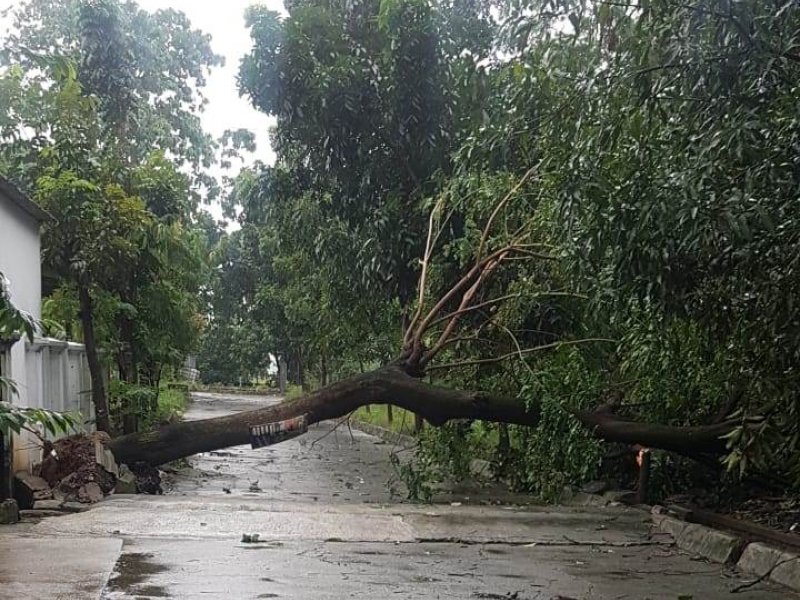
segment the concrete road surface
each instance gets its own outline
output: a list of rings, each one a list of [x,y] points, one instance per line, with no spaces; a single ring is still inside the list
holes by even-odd
[[[106,599],[195,598],[246,599],[269,598],[321,600],[359,597],[363,599],[410,598],[581,600],[711,600],[800,599],[789,591],[761,583],[732,596],[731,589],[748,580],[722,566],[694,558],[676,549],[667,535],[652,533],[646,513],[618,508],[504,506],[488,505],[479,491],[468,488],[456,490],[448,503],[428,506],[397,502],[387,490],[392,471],[388,457],[392,447],[361,432],[331,431],[331,424],[322,424],[304,437],[258,451],[243,446],[197,456],[170,475],[169,492],[163,496],[115,496],[87,512],[42,520],[28,535],[39,540],[52,540],[72,545],[75,557],[89,551],[92,542],[121,539],[124,543],[113,573],[101,596]],[[276,401],[269,397],[238,397],[197,394],[187,418],[218,416]],[[0,579],[0,598],[42,598],[20,592],[20,586],[4,588]],[[242,533],[259,534],[259,543],[242,543]],[[0,567],[0,577],[12,569]]]

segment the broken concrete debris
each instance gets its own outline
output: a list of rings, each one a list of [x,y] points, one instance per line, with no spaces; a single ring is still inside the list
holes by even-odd
[[[124,464],[119,466],[117,479],[114,491],[115,494],[136,494],[137,492],[136,475]]]
[[[40,477],[24,472],[15,473],[14,490],[14,496],[21,510],[31,509],[36,501],[51,499],[53,495],[51,488],[47,481]]]
[[[15,496],[19,507],[24,510],[82,510],[85,505],[99,502],[107,495],[113,493],[138,494],[162,494],[160,472],[147,463],[137,463],[131,466],[118,465],[106,445],[111,438],[103,432],[68,436],[52,442],[46,442],[43,448],[43,460],[34,473],[20,472],[15,475]]]

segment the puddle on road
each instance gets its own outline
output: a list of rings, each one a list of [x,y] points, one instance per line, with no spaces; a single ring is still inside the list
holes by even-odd
[[[156,585],[147,585],[146,583],[152,576],[166,571],[167,567],[153,561],[153,555],[148,553],[124,553],[119,558],[103,595],[103,599],[110,600],[121,596],[126,597],[141,596],[151,598],[166,598],[170,597],[165,587]]]

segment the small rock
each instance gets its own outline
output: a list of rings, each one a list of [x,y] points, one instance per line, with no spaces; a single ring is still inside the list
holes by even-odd
[[[52,517],[63,516],[64,513],[58,510],[44,510],[32,509],[30,510],[20,510],[20,516],[21,520],[39,520],[48,517]]]
[[[104,444],[99,441],[95,441],[95,461],[100,465],[108,472],[112,474],[116,477],[119,475],[119,469],[113,454]]]
[[[20,518],[18,505],[15,499],[8,499],[0,503],[0,524],[13,524],[18,522]]]
[[[622,504],[633,504],[636,499],[636,492],[625,490],[617,490],[615,491],[608,491],[604,493],[603,497],[609,504],[613,503]]]
[[[61,510],[62,506],[62,502],[53,498],[48,500],[40,500],[35,502],[33,506],[33,510],[40,511],[57,511]]]
[[[67,501],[62,504],[62,509],[67,512],[81,512],[85,511],[89,509],[88,505],[84,503],[73,501]]]
[[[98,484],[94,482],[89,482],[80,488],[78,492],[78,497],[81,502],[94,504],[100,502],[105,498],[102,490]]]
[[[130,469],[125,464],[119,465],[119,472],[115,486],[114,491],[115,494],[136,494],[137,492],[136,477]]]

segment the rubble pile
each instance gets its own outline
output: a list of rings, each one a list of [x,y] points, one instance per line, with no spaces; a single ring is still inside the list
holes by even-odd
[[[161,494],[159,470],[140,462],[129,467],[117,464],[113,455],[107,447],[110,438],[106,433],[98,432],[89,434],[77,434],[44,444],[42,461],[33,474],[22,472],[15,475],[15,497],[21,509],[42,509],[47,510],[76,509],[83,505],[99,502],[106,496],[113,493],[131,494],[136,493]]]

